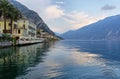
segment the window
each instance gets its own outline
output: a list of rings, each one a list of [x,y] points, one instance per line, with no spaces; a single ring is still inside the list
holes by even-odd
[[[23,28],[25,29],[25,24],[23,24]]]
[[[9,23],[7,24],[10,26],[13,24]]]
[[[18,31],[18,34],[20,34],[21,30],[20,32],[20,28]]]
[[[14,29],[17,29],[18,28],[16,24],[14,24]]]

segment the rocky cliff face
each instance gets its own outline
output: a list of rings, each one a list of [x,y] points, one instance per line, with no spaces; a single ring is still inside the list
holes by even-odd
[[[36,12],[29,9],[25,6],[18,2],[14,0],[8,0],[11,4],[21,11],[21,12],[23,15],[24,16],[31,20],[36,24],[37,24],[37,28],[41,28],[45,31],[53,35],[55,35],[54,32],[52,32],[42,19]]]
[[[87,40],[120,40],[120,15],[115,15],[117,16],[113,16],[103,19],[105,20],[101,20],[97,22],[86,26],[77,30],[71,31],[69,31],[61,35],[61,37],[63,37],[65,39],[72,39]]]

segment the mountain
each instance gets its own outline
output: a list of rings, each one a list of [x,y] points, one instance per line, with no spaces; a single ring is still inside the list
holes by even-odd
[[[59,36],[62,34],[55,32],[56,35]]]
[[[95,23],[91,24],[77,30],[71,31],[69,31],[61,35],[62,38],[67,39],[72,39],[87,40],[120,40],[120,15],[118,15],[114,16],[108,17]]]
[[[38,14],[34,11],[29,9],[25,6],[15,0],[8,0],[13,6],[20,10],[20,11],[23,15],[24,16],[31,20],[36,24],[37,24],[37,28],[41,28],[45,31],[53,35],[55,35],[53,31],[51,31],[47,25]]]

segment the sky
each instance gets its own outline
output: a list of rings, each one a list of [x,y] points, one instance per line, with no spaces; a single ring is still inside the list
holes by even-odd
[[[120,0],[16,0],[18,1],[26,6],[30,9],[36,11],[45,22],[51,30],[58,33],[62,33],[66,32],[70,30],[75,30],[83,27],[90,24],[98,21],[110,16],[112,16],[120,14]]]

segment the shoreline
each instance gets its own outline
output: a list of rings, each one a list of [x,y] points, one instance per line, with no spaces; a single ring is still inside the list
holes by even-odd
[[[0,49],[5,48],[17,46],[24,46],[36,44],[40,43],[44,43],[45,40],[41,40],[37,41],[26,41],[28,42],[25,41],[24,43],[20,43],[24,41],[20,41],[17,45],[17,42],[14,46],[13,42],[0,42]]]
[[[38,42],[36,43],[32,43],[20,44],[14,46],[12,45],[5,45],[7,46],[3,45],[5,46],[0,46],[0,49],[8,48],[12,47],[21,46],[19,47],[23,46],[34,45],[34,44],[45,43],[43,42]]]

